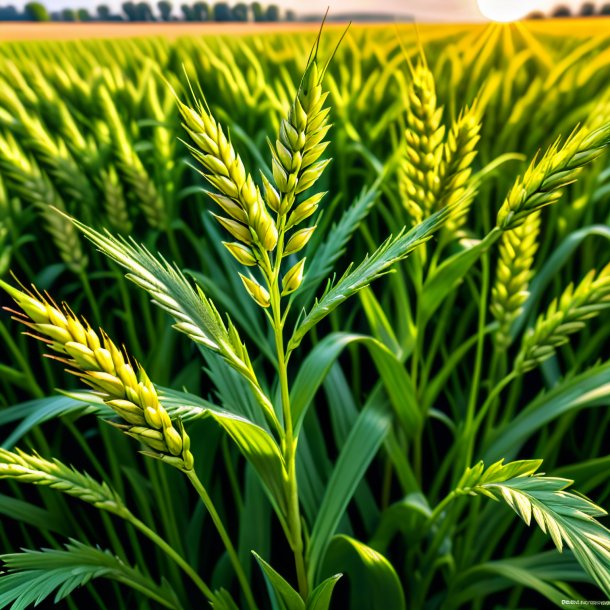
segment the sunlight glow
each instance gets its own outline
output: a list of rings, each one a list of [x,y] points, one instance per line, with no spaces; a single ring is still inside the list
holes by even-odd
[[[519,20],[536,8],[536,2],[532,0],[477,0],[479,9],[483,16],[493,21],[500,22],[509,22]]]

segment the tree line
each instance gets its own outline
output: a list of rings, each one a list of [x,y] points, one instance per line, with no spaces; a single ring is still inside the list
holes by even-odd
[[[249,4],[241,2],[230,6],[227,2],[208,3],[199,1],[174,7],[170,1],[162,0],[156,3],[156,12],[149,2],[134,2],[130,1],[122,3],[120,12],[113,12],[108,5],[102,4],[92,11],[86,8],[76,9],[67,8],[60,11],[50,12],[41,2],[28,2],[20,12],[14,5],[4,6],[0,5],[0,21],[49,21],[80,22],[101,21],[149,22],[158,21],[164,22],[175,21],[203,22],[208,21],[222,22],[233,21],[275,22],[283,20],[292,21],[297,18],[293,10],[281,11],[276,4],[265,5],[255,1]]]
[[[555,18],[576,17],[589,17],[599,15],[606,15],[610,16],[610,2],[603,5],[598,9],[594,2],[584,2],[580,7],[580,8],[573,12],[568,5],[560,5],[556,7],[548,14],[541,11],[533,11],[528,17],[531,19],[543,19],[549,17]]]

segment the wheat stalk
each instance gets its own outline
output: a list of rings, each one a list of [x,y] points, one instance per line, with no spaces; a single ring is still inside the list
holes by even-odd
[[[115,411],[124,423],[115,425],[148,447],[148,454],[185,471],[192,470],[194,461],[190,448],[190,440],[180,421],[175,425],[160,402],[155,388],[142,367],[138,365],[134,368],[129,360],[104,332],[96,333],[86,321],[81,321],[65,304],[60,308],[48,296],[44,296],[35,290],[22,292],[1,281],[0,284],[23,310],[24,314],[16,313],[14,319],[24,324],[33,331],[32,336],[44,342],[51,350],[60,354],[56,359],[70,367],[71,371],[101,396],[105,404]]]

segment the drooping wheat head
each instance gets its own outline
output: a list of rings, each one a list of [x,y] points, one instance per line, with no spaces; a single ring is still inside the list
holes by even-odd
[[[182,470],[192,470],[194,457],[190,451],[190,440],[180,421],[174,424],[160,402],[155,388],[142,367],[132,365],[129,359],[102,330],[97,334],[86,321],[78,319],[67,305],[57,306],[48,295],[44,296],[35,290],[24,292],[0,281],[0,285],[8,292],[24,313],[14,312],[14,319],[24,324],[32,331],[31,336],[44,342],[50,350],[59,354],[53,358],[69,366],[69,370],[100,395],[103,400],[125,423],[115,425],[144,444],[149,449],[147,453]]]

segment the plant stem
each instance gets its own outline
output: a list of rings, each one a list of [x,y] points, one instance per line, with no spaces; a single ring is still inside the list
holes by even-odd
[[[163,539],[154,531],[136,517],[127,511],[125,517],[132,525],[153,542],[169,556],[193,581],[207,599],[211,602],[216,602],[215,595],[209,587],[199,576],[195,571],[175,549]]]
[[[209,513],[228,554],[241,586],[248,605],[252,610],[256,610],[257,608],[249,583],[235,549],[225,528],[221,518],[216,509],[210,496],[198,477],[195,470],[185,471],[186,475],[199,495]]]
[[[100,313],[96,298],[93,292],[86,272],[79,273],[79,276],[83,289],[84,293],[91,308],[92,313],[96,323],[100,323],[102,319]]]

